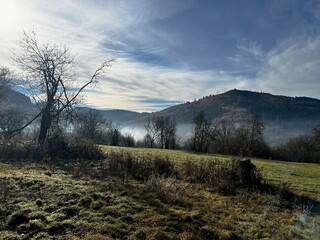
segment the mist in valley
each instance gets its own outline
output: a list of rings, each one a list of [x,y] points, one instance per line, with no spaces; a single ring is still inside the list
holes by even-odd
[[[301,121],[295,121],[293,120],[284,122],[280,121],[275,121],[267,123],[264,128],[263,133],[264,139],[267,144],[271,147],[277,147],[286,143],[291,139],[296,137],[303,136],[312,132],[317,123],[316,121],[306,121],[302,123]],[[146,136],[147,132],[145,128],[142,124],[138,125],[123,124],[119,124],[122,134],[125,135],[129,134],[133,136],[136,141],[141,141]],[[193,134],[193,124],[176,124],[176,132],[177,140],[180,146],[183,146],[188,139],[192,138]]]

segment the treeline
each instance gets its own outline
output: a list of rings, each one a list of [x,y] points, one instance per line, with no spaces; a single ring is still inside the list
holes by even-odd
[[[198,112],[193,119],[192,137],[188,139],[185,145],[186,149],[198,152],[209,153],[214,153],[247,156],[257,156],[266,158],[270,156],[270,150],[268,146],[265,142],[263,136],[264,125],[259,115],[250,116],[244,123],[236,125],[230,118],[224,118],[213,121],[207,119],[204,112]]]
[[[253,156],[268,159],[273,159],[285,161],[303,162],[320,163],[320,125],[314,127],[312,133],[289,139],[286,144],[276,147],[271,147],[265,142],[263,134],[265,129],[263,121],[259,115],[251,115],[244,123],[236,125],[231,119],[225,118],[219,119],[212,122],[208,120],[203,112],[198,112],[193,119],[193,135],[186,143],[185,148],[196,152],[211,153],[246,156]]]
[[[145,126],[147,133],[141,142],[139,142],[139,146],[154,148],[174,149],[181,148],[197,152],[208,153],[214,153],[238,155],[251,155],[269,157],[270,151],[267,145],[264,141],[263,136],[264,125],[261,119],[258,115],[251,116],[248,120],[241,125],[237,126],[231,119],[225,118],[214,121],[213,122],[206,118],[206,114],[202,111],[194,115],[192,129],[192,136],[184,142],[178,141],[180,140],[177,136],[177,129],[175,119],[169,116],[157,116],[147,119]]]
[[[92,109],[83,112],[77,115],[79,116],[73,120],[71,125],[73,129],[72,128],[71,134],[75,137],[77,137],[92,141],[93,143],[114,146],[120,146],[133,147],[136,145],[136,141],[133,135],[129,133],[123,133],[120,125],[116,124],[111,121],[107,121],[100,111]]]
[[[177,146],[176,125],[175,118],[168,116],[154,116],[156,117],[148,118],[144,126],[147,132],[145,136],[142,141],[138,142],[140,146],[153,148],[153,147],[169,149],[175,149],[179,146]]]
[[[303,162],[320,163],[320,124],[313,129],[312,133],[304,135],[290,139],[287,143],[276,148],[272,151],[274,159],[286,161]]]
[[[133,135],[129,133],[123,133],[121,126],[116,124],[111,121],[107,121],[100,111],[92,109],[85,111],[81,111],[72,119],[62,119],[53,122],[48,132],[48,139],[66,137],[76,139],[84,139],[96,144],[101,144],[115,146],[122,146],[133,147],[136,145],[136,141]],[[22,131],[11,131],[20,128],[25,124],[24,117],[26,117],[19,110],[9,107],[0,107],[0,142],[4,143],[4,142],[28,141],[36,141],[39,134],[39,124],[41,123],[35,121]]]
[[[310,134],[290,139],[286,144],[273,148],[268,145],[264,139],[264,134],[265,127],[261,117],[258,115],[250,115],[243,123],[234,123],[232,119],[228,118],[223,118],[212,121],[208,119],[203,111],[195,114],[193,118],[192,131],[192,136],[184,142],[179,141],[176,132],[176,123],[174,117],[164,116],[156,116],[148,119],[145,124],[145,128],[147,132],[143,140],[137,142],[137,147],[143,147],[172,149],[181,148],[187,150],[196,152],[222,154],[249,157],[253,156],[268,159],[274,159],[287,161],[320,163],[320,126],[315,127],[312,133]]]

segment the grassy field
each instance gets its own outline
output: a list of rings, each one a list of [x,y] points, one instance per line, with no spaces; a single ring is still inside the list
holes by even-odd
[[[255,158],[251,160],[257,167],[262,170],[263,175],[268,181],[280,184],[287,184],[296,193],[300,195],[305,195],[320,201],[320,164],[287,162],[270,160],[258,159]],[[139,155],[149,154],[149,153],[166,156],[180,163],[187,160],[198,162],[205,161],[216,160],[229,161],[234,157],[224,155],[210,154],[190,153],[185,151],[179,150],[152,149],[148,148],[133,148],[102,146],[106,152],[115,151],[129,151]]]
[[[308,207],[267,193],[239,188],[236,194],[228,195],[220,194],[201,184],[192,184],[182,179],[153,177],[146,181],[140,181],[130,178],[126,181],[106,173],[98,176],[98,169],[102,167],[102,162],[85,164],[80,162],[64,166],[29,162],[2,162],[0,166],[0,239],[184,239],[316,239],[320,235],[319,214],[314,211],[310,213]],[[297,194],[301,194],[320,199],[320,165],[290,163],[253,159],[254,164],[263,169],[263,174],[268,181],[281,184],[288,183],[290,188]],[[178,169],[185,160],[196,162],[215,160],[230,161],[229,156],[192,154],[181,151],[150,149],[135,149],[103,147],[107,153],[115,151],[128,151],[140,156],[151,154],[167,156],[174,161]]]

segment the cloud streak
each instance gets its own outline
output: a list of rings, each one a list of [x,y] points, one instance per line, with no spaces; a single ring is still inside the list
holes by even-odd
[[[320,50],[320,36],[310,38],[288,39],[280,44],[279,46],[267,54],[267,59],[261,71],[258,73],[257,84],[260,89],[278,94],[281,94],[293,96],[300,96],[304,95],[316,98],[319,98],[319,92],[320,88],[319,77],[320,71],[319,67],[320,61],[319,55],[317,54]]]

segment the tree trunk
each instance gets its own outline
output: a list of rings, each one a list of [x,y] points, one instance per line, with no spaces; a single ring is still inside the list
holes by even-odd
[[[47,137],[48,133],[51,123],[51,117],[50,113],[51,107],[50,109],[50,104],[47,104],[42,114],[41,119],[40,132],[38,138],[38,142],[41,146],[44,143]]]

